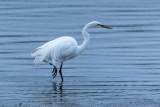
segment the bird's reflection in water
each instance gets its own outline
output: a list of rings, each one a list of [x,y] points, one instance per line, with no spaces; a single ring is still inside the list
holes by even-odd
[[[36,102],[40,102],[46,105],[54,105],[53,107],[55,106],[55,104],[61,103],[65,100],[67,100],[63,97],[65,97],[63,93],[64,92],[63,87],[63,83],[59,82],[61,83],[51,82],[47,82],[46,84],[46,81],[44,85],[42,82],[41,87],[37,87],[36,91],[34,95],[33,100]],[[38,92],[37,90],[38,88]]]
[[[56,94],[62,94],[63,90],[63,82],[60,82],[57,86],[57,83],[53,82],[52,81],[53,92]]]

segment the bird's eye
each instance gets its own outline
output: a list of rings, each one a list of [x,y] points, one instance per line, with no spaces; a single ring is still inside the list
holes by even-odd
[[[97,24],[97,27],[101,27],[101,24]]]

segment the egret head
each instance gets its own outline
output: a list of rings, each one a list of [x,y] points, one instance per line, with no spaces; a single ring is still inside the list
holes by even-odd
[[[93,21],[89,23],[88,24],[90,28],[95,27],[103,28],[112,29],[111,27],[104,25],[97,21]]]

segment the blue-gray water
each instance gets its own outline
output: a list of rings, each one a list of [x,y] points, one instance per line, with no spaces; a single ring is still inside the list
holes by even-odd
[[[84,1],[76,0],[65,1],[49,0],[1,0],[0,3],[0,106],[21,106],[26,105],[37,106],[39,105],[60,107],[73,106],[88,106],[99,107],[114,104],[123,104],[127,102],[140,100],[143,104],[143,100],[156,101],[160,100],[160,0],[147,0],[143,1],[139,0],[88,0]],[[60,78],[59,74],[54,80],[51,76],[51,65],[43,64],[36,70],[33,64],[33,58],[29,55],[32,50],[48,41],[65,35],[74,37],[80,45],[83,41],[83,37],[81,34],[82,29],[88,22],[96,20],[113,28],[112,30],[96,28],[89,30],[91,36],[91,40],[86,50],[79,56],[71,60],[64,63],[63,70],[64,82],[60,85]]]

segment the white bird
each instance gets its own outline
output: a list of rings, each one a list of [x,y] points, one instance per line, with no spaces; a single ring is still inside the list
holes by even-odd
[[[82,53],[88,44],[90,40],[90,36],[88,32],[86,31],[90,28],[94,28],[98,27],[111,29],[113,29],[107,26],[103,25],[100,23],[96,21],[92,21],[85,26],[82,31],[82,35],[84,36],[84,40],[83,42],[80,46],[78,45],[76,40],[73,38],[69,36],[66,36],[60,37],[56,39],[52,40],[37,48],[31,52],[31,56],[34,57],[35,57],[34,64],[38,65],[42,63],[43,62],[45,62],[53,66],[53,69],[52,74],[53,78],[56,77],[57,73],[57,69],[56,64],[58,63],[62,64],[60,66],[59,72],[63,83],[62,68],[63,62],[65,62],[65,61],[73,58],[77,56]]]

